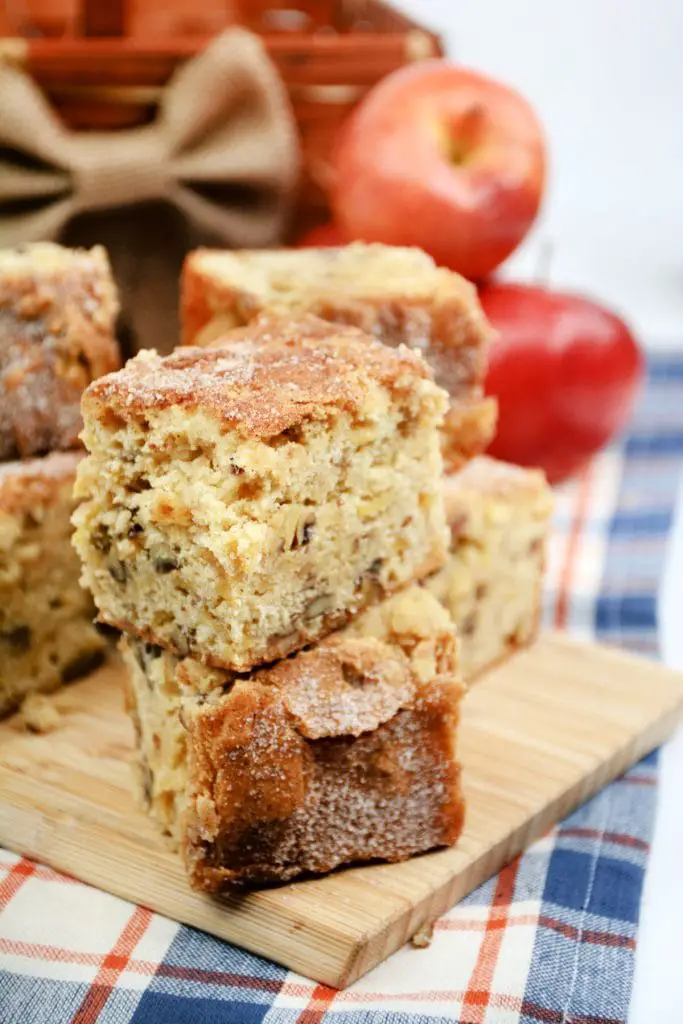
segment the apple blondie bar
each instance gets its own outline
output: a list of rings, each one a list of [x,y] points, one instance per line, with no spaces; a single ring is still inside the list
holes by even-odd
[[[454,475],[446,477],[444,486],[447,516],[451,532],[451,550],[446,566],[424,583],[427,589],[440,600],[452,617],[460,638],[460,666],[464,678],[469,681],[488,668],[503,660],[515,650],[531,643],[537,634],[540,618],[546,542],[550,528],[553,507],[552,494],[542,471],[524,469],[482,456],[474,460]]]
[[[290,316],[312,313],[328,321],[355,325],[389,345],[406,344],[421,351],[434,371],[436,383],[451,394],[451,407],[445,419],[443,437],[445,464],[453,469],[487,446],[495,432],[496,402],[482,394],[491,331],[479,304],[475,287],[458,275],[437,265],[422,250],[356,243],[345,247],[298,250],[240,251],[197,250],[187,257],[183,271],[181,305],[182,336],[185,344],[210,345],[228,329],[245,324],[264,312]]]
[[[305,872],[327,872],[343,864],[378,858],[393,861],[458,840],[464,811],[455,746],[460,697],[453,627],[444,611],[427,592],[415,587],[385,600],[386,613],[327,638],[316,646],[245,677],[210,668],[191,658],[180,659],[159,647],[128,636],[120,643],[129,672],[128,701],[138,737],[140,791],[150,813],[183,851],[190,879],[194,887],[214,892],[231,883],[285,881]]]
[[[83,501],[75,516],[75,541],[84,565],[84,583],[92,590],[102,621],[181,655],[189,654],[215,666],[240,671],[282,657],[338,627],[364,606],[445,564],[447,538],[442,490],[439,428],[448,401],[420,356],[405,348],[390,349],[352,327],[335,326],[311,317],[298,322],[262,320],[233,334],[220,349],[180,349],[165,358],[144,351],[119,372],[93,383],[84,395],[84,440],[91,454],[81,466],[76,492]]]
[[[14,710],[28,694],[49,691],[93,668],[102,657],[105,643],[93,624],[95,612],[91,597],[79,586],[80,564],[71,542],[72,487],[81,453],[69,452],[18,462],[0,464],[0,715]]]
[[[0,459],[10,459],[77,447],[81,426],[80,403],[82,391],[94,379],[117,368],[121,364],[114,329],[119,305],[105,249],[97,246],[91,250],[70,250],[51,243],[40,243],[16,249],[0,250]]]

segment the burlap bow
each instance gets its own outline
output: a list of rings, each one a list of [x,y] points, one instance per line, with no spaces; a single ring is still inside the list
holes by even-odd
[[[173,339],[158,334],[174,330],[177,274],[186,248],[205,241],[240,247],[266,247],[281,238],[299,166],[296,127],[282,84],[256,36],[236,28],[217,37],[206,50],[180,67],[164,90],[155,121],[144,127],[112,132],[72,132],[62,124],[31,77],[10,63],[0,64],[0,246],[56,237],[69,244],[107,244],[123,292],[124,306],[141,342],[168,349]]]

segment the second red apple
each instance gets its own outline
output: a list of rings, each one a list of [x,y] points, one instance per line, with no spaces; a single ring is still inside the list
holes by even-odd
[[[498,458],[517,464],[542,467],[553,484],[576,472],[628,422],[643,372],[643,359],[634,336],[620,317],[592,300],[531,285],[493,282],[480,290],[481,305],[498,336],[491,348],[486,391],[499,399],[498,431],[489,451]]]

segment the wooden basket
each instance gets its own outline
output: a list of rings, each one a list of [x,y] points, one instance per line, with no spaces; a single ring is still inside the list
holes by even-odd
[[[294,231],[323,220],[327,212],[325,196],[330,151],[341,123],[367,90],[389,73],[408,63],[443,53],[440,38],[377,0],[296,0],[290,4],[269,4],[253,0],[57,0],[25,0],[11,5],[11,12],[0,11],[0,52],[23,65],[46,91],[62,118],[74,128],[114,129],[148,122],[153,116],[160,92],[177,64],[204,47],[213,34],[231,24],[242,24],[260,34],[287,87],[300,130],[304,170]]]

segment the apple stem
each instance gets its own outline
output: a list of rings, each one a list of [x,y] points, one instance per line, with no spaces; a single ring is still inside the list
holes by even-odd
[[[473,102],[450,122],[446,134],[446,155],[451,164],[455,166],[462,166],[467,160],[469,153],[476,147],[486,116],[486,107],[480,102]]]
[[[454,125],[455,133],[464,149],[472,149],[478,142],[482,126],[486,119],[486,107],[480,102],[473,102],[460,116]]]
[[[552,263],[555,251],[555,246],[552,239],[547,238],[540,241],[535,277],[536,282],[540,287],[550,287],[551,269]]]
[[[486,108],[483,103],[478,101],[473,103],[463,112],[460,123],[465,130],[474,128],[478,128],[485,116],[486,112]]]

